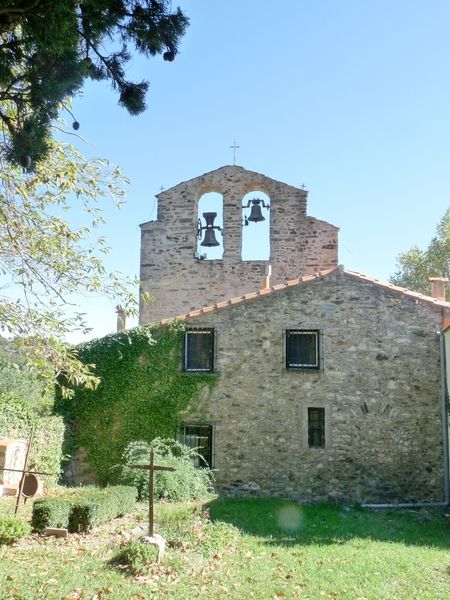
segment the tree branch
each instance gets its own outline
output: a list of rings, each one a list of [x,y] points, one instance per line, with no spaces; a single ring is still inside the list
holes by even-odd
[[[0,15],[20,15],[25,14],[34,10],[40,4],[44,4],[43,0],[36,0],[33,4],[27,7],[14,7],[12,6],[4,8],[0,8]]]

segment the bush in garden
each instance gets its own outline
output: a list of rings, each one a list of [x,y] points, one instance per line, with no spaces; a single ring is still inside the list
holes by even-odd
[[[209,495],[212,491],[213,474],[211,470],[207,467],[199,469],[194,466],[194,459],[200,457],[196,451],[172,439],[155,438],[150,445],[143,441],[130,442],[123,454],[122,459],[124,464],[120,467],[119,480],[123,484],[136,486],[139,500],[148,500],[148,471],[143,469],[135,469],[126,465],[137,464],[149,464],[150,448],[154,449],[156,465],[174,467],[175,472],[155,471],[154,487],[156,498],[178,501],[203,498]]]
[[[128,567],[128,570],[133,574],[141,574],[145,573],[150,565],[156,562],[157,556],[157,549],[155,545],[142,543],[143,542],[131,542],[126,545],[114,559],[114,562]]]
[[[72,507],[72,505],[69,499],[62,497],[56,498],[39,498],[33,502],[31,525],[34,531],[42,531],[47,527],[68,528],[69,518]]]
[[[88,494],[87,497],[76,502],[71,511],[69,521],[69,531],[74,532],[85,532],[100,524],[111,520],[128,513],[134,508],[136,499],[136,490],[130,486],[113,486],[102,490],[96,490]]]
[[[126,485],[134,486],[137,491],[137,499],[141,501],[148,498],[148,471],[129,467],[126,465],[139,464],[149,464],[150,447],[145,441],[136,441],[130,443],[126,448],[122,456],[123,465],[120,465],[120,469],[118,477],[119,482]]]
[[[19,518],[14,516],[6,516],[0,515],[0,544],[10,544],[30,533],[30,526]]]
[[[59,527],[66,528],[70,532],[85,532],[100,524],[121,516],[131,511],[135,505],[136,491],[134,487],[124,486],[113,486],[102,489],[91,487],[68,490],[65,494],[51,498],[40,498],[33,503],[32,526],[35,531],[42,531],[47,527]]]

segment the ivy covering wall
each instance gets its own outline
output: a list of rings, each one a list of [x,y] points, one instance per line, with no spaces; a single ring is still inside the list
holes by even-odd
[[[61,467],[64,426],[63,419],[58,416],[51,416],[53,399],[46,394],[43,386],[39,381],[35,373],[30,370],[16,350],[13,342],[0,337],[0,439],[9,438],[28,440],[32,429],[34,433],[31,451],[28,464],[31,468],[54,475],[42,477],[48,487],[55,484],[59,478]],[[0,481],[3,475],[0,471]]]
[[[110,335],[78,346],[79,359],[88,364],[95,365],[94,370],[102,381],[95,390],[77,388],[70,399],[58,397],[56,401],[56,411],[63,415],[69,432],[65,452],[72,455],[81,447],[85,449],[90,464],[100,484],[114,483],[118,470],[112,467],[120,463],[122,452],[130,441],[139,440],[150,442],[156,437],[175,437],[181,422],[189,419],[189,414],[198,409],[201,396],[207,395],[216,378],[210,374],[187,374],[182,371],[182,348],[185,328],[178,324],[165,326],[144,326]]]

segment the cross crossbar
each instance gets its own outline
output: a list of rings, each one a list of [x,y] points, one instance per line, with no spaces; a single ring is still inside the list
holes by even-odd
[[[174,471],[177,470],[173,467],[159,466],[153,465],[153,467],[150,465],[127,465],[127,466],[132,468],[148,470],[152,467],[154,471]]]
[[[229,148],[233,149],[233,165],[237,164],[236,163],[236,149],[240,149],[240,146],[238,145],[236,145],[236,139],[234,139],[234,144]]]
[[[52,476],[57,474],[53,474],[42,472],[38,472],[28,469],[28,461],[32,444],[34,432],[34,426],[30,431],[27,448],[25,456],[24,465],[23,469],[13,469],[4,467],[0,467],[0,471],[17,472],[23,473],[20,479],[14,513],[16,516],[18,511],[19,507],[20,500],[25,482],[25,478],[27,474],[43,475],[47,475]]]
[[[29,474],[53,476],[57,474],[53,474],[55,473],[38,472],[33,470],[27,469],[13,469],[4,467],[0,467],[0,471],[17,472]]]
[[[154,471],[167,471],[172,472],[176,470],[174,467],[159,466],[154,464],[154,451],[152,448],[150,451],[150,459],[149,464],[140,464],[132,465],[134,464],[127,465],[128,467],[138,469],[148,470],[149,474],[148,488],[149,502],[149,536],[153,538],[154,532]]]

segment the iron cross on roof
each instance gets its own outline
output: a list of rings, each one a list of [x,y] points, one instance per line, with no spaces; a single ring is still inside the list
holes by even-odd
[[[150,461],[148,465],[147,464],[127,465],[127,466],[132,468],[148,470],[149,472],[148,493],[149,491],[149,536],[153,538],[154,532],[154,471],[173,471],[177,470],[173,467],[170,467],[154,465],[154,451],[155,450],[151,449],[150,454]]]
[[[236,155],[236,149],[240,149],[240,146],[236,145],[236,139],[234,139],[233,145],[229,147],[232,149],[233,149],[233,165],[235,165]]]

